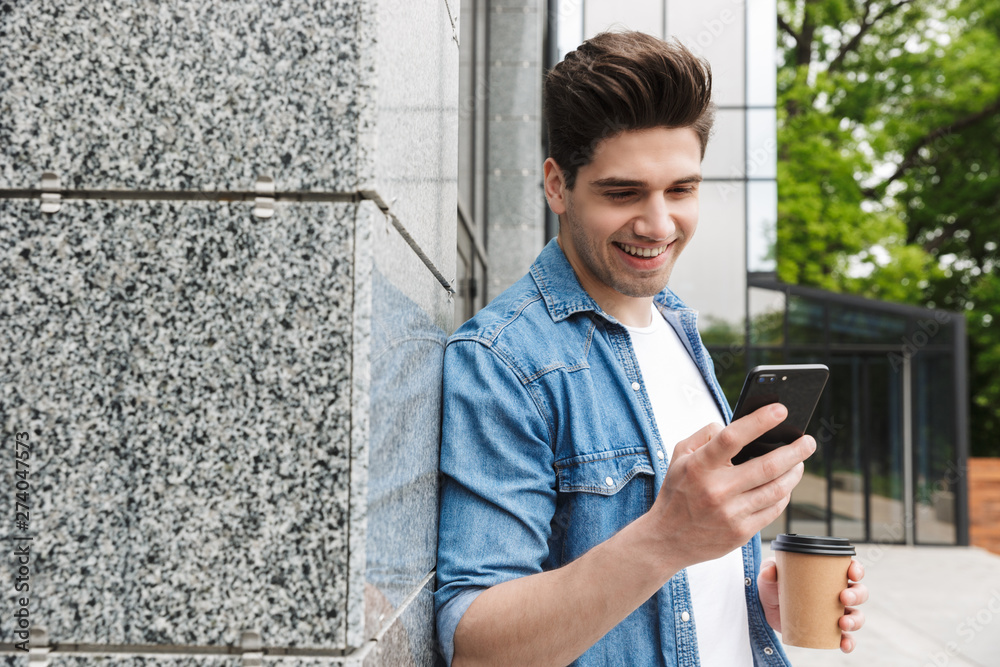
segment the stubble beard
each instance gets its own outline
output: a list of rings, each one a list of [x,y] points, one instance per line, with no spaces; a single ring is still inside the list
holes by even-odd
[[[582,227],[575,215],[572,204],[568,200],[563,226],[568,227],[568,231],[573,240],[573,245],[580,260],[591,274],[602,283],[624,296],[635,298],[650,298],[661,292],[667,285],[676,257],[671,257],[661,271],[644,279],[639,279],[614,270],[616,248],[598,248],[591,238],[582,232]],[[674,248],[665,251],[673,253]]]

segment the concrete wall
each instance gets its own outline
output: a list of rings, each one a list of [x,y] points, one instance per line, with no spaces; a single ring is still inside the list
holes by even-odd
[[[455,21],[445,1],[404,3],[368,0],[317,3],[286,0],[268,5],[220,1],[66,3],[42,1],[7,5],[0,17],[0,425],[5,445],[4,477],[13,479],[14,435],[24,432],[30,445],[30,526],[0,525],[4,545],[30,544],[30,623],[37,631],[31,647],[53,665],[92,664],[98,655],[115,656],[114,664],[240,664],[240,654],[287,663],[428,664],[434,661],[431,596],[436,538],[438,404],[441,354],[454,309],[445,285],[454,276],[458,46]],[[8,613],[0,609],[0,662],[27,665]],[[272,218],[254,216],[254,184],[261,175],[274,179],[277,200]],[[43,171],[59,175],[59,211],[43,214],[38,196]],[[4,601],[13,599],[17,561],[9,555],[0,564]]]

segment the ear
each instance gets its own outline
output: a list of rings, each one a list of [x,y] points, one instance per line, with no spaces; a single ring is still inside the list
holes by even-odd
[[[566,210],[566,191],[564,175],[561,169],[552,157],[550,157],[545,160],[543,167],[544,171],[544,185],[545,195],[550,208],[556,215],[560,216],[564,214]]]

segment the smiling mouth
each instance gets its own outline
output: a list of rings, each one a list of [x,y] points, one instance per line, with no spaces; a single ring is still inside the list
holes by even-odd
[[[668,248],[670,244],[653,248],[643,248],[615,242],[616,246],[631,256],[643,258],[651,258],[656,257],[664,252]]]

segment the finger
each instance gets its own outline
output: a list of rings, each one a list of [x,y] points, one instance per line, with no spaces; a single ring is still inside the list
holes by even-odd
[[[744,528],[750,532],[758,532],[778,518],[790,501],[790,494],[782,496],[775,494],[780,496],[778,502],[771,504],[767,504],[762,508],[754,512],[747,517]],[[752,507],[754,503],[748,502],[745,507]]]
[[[730,466],[732,458],[747,444],[781,423],[787,416],[787,409],[779,403],[774,403],[763,407],[744,417],[732,422],[726,427],[702,450],[705,454],[708,464],[712,467]]]
[[[796,465],[805,461],[816,449],[816,441],[810,436],[806,435],[799,438],[790,444],[781,446],[766,454],[744,463],[739,466],[744,476],[741,484],[743,491],[763,486],[787,474],[794,469]],[[800,480],[794,479],[793,487]]]
[[[769,557],[762,562],[758,576],[758,584],[765,583],[777,583],[777,570],[775,558]]]
[[[710,423],[692,435],[682,441],[678,442],[674,450],[674,459],[679,455],[690,454],[708,443],[719,433],[724,429],[719,423]]]
[[[869,591],[866,585],[859,583],[851,583],[848,588],[843,590],[840,595],[840,602],[846,606],[859,605],[865,603],[869,598]]]
[[[843,653],[851,653],[855,649],[856,645],[855,640],[852,635],[848,634],[843,634],[841,641],[841,649]]]
[[[793,462],[791,468],[783,472],[776,478],[757,486],[753,486],[744,492],[743,499],[746,504],[744,510],[748,513],[753,513],[778,504],[789,496],[801,479],[804,472],[804,464]],[[753,469],[738,471],[745,477],[736,488],[752,485],[755,480],[750,479]]]
[[[862,580],[865,574],[865,569],[862,563],[856,560],[853,560],[848,570],[848,578],[852,581],[858,582]]]
[[[860,610],[852,608],[847,608],[844,615],[837,621],[842,631],[852,631],[861,629],[865,623],[865,615]]]

